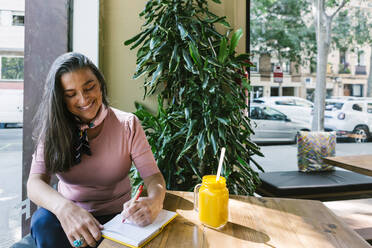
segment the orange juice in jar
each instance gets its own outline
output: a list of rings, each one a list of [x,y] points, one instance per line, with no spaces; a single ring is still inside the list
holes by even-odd
[[[195,185],[194,194],[194,208],[198,211],[199,219],[203,224],[209,227],[216,228],[221,228],[227,223],[228,219],[228,208],[229,194],[228,190],[226,186],[226,180],[223,176],[219,178],[217,183],[215,175],[207,175],[202,178],[202,184]]]

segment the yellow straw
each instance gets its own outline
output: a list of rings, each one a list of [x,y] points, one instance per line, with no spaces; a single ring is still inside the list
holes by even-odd
[[[217,183],[219,180],[220,175],[223,161],[225,153],[225,147],[222,147],[220,157],[218,168],[216,180]]]

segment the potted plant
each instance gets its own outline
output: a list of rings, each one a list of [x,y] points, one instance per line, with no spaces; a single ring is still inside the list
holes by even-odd
[[[220,148],[227,147],[222,174],[226,179],[230,193],[252,195],[259,180],[258,174],[251,168],[253,164],[263,171],[251,156],[256,154],[262,156],[258,146],[249,140],[252,132],[250,119],[245,115],[247,91],[251,89],[244,75],[244,67],[250,66],[248,54],[236,54],[235,49],[242,34],[242,29],[237,30],[229,37],[231,29],[225,17],[219,17],[208,10],[207,0],[149,0],[140,15],[146,20],[140,33],[125,42],[125,45],[131,45],[131,49],[137,48],[137,67],[133,78],[144,76],[145,97],[154,93],[158,94],[158,106],[157,113],[153,114],[142,105],[136,103],[136,114],[141,120],[159,167],[165,178],[168,189],[179,190],[192,190],[195,185],[200,182],[203,175],[216,174]],[[224,35],[217,32],[215,25],[222,25],[228,29]],[[219,0],[213,1],[220,4]]]

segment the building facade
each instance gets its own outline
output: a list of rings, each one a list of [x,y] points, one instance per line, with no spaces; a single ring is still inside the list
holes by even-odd
[[[23,89],[24,48],[24,12],[25,6],[24,0],[0,0],[0,89]]]

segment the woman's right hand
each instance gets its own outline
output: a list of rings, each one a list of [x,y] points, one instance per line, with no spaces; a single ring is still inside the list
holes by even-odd
[[[95,247],[97,243],[101,238],[101,231],[103,227],[93,215],[86,210],[67,200],[67,202],[61,206],[56,215],[60,222],[64,231],[67,236],[73,248],[74,244],[73,245],[74,240],[80,240],[83,236],[84,241],[81,247],[85,247],[88,245],[92,247]]]

